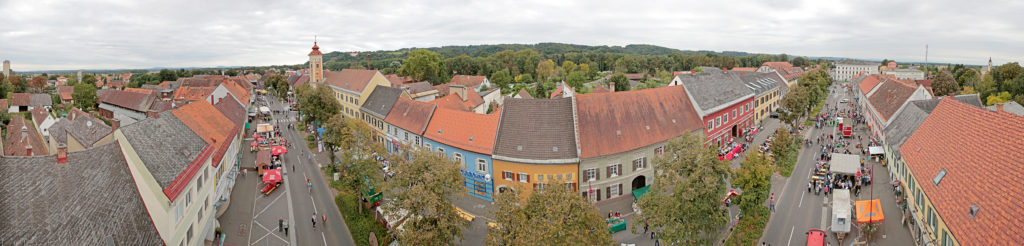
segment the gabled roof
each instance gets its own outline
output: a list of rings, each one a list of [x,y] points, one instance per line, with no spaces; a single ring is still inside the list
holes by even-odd
[[[94,118],[90,115],[86,114],[80,114],[74,118],[70,113],[68,118],[60,118],[49,130],[53,141],[60,143],[67,144],[67,140],[69,136],[74,138],[80,144],[87,148],[91,147],[102,138],[108,135],[113,131],[112,127],[108,126],[101,120]]]
[[[11,106],[30,106],[31,104],[31,97],[29,93],[13,93],[10,98],[9,102]]]
[[[572,98],[550,99],[521,99],[511,98],[505,100],[502,108],[501,123],[494,150],[494,158],[523,163],[548,164],[562,164],[574,162],[578,162],[578,156]]]
[[[33,121],[36,127],[39,127],[47,117],[51,117],[47,109],[38,105],[32,108],[34,109],[29,110]]]
[[[384,75],[386,79],[388,79],[390,83],[391,83],[393,87],[401,87],[409,83],[415,82],[414,81],[411,76],[401,76],[394,74],[386,74],[388,75]]]
[[[239,128],[211,104],[206,101],[197,101],[171,111],[175,116],[191,129],[190,130],[207,142],[207,144],[215,148],[218,148],[216,152],[220,153],[222,148],[226,150],[231,138]],[[216,167],[220,162],[222,156],[215,156],[212,165]]]
[[[1024,174],[1024,140],[1024,117],[1002,112],[994,112],[974,107],[947,98],[940,101],[936,108],[900,148],[904,161],[919,185],[951,232],[962,245],[995,245],[1024,239],[1024,217],[1016,216],[1024,213],[1024,207],[1019,204],[1024,198],[1024,186],[1019,185]],[[978,211],[973,217],[969,213],[972,206],[978,206]],[[944,176],[936,183],[936,177],[944,171]]]
[[[34,93],[30,95],[30,101],[31,105],[53,106],[52,105],[52,96],[48,94]]]
[[[74,87],[72,86],[58,86],[57,91],[62,101],[63,100],[73,100],[72,96],[74,91]]]
[[[140,112],[147,112],[154,101],[158,100],[156,93],[150,93],[148,94],[116,90],[107,91],[100,99],[100,102]]]
[[[401,89],[384,86],[377,86],[362,105],[361,110],[380,119],[386,118],[386,117],[396,102],[403,92]]]
[[[869,92],[881,83],[885,76],[883,75],[874,74],[872,75],[868,75],[861,77],[859,82],[855,81],[857,84],[863,95],[869,95]]]
[[[1024,116],[1024,106],[1021,105],[1014,101],[1010,101],[1008,102],[1003,104],[1003,110],[1007,112],[1021,116]],[[993,105],[985,108],[991,111],[997,111],[998,109],[997,110],[998,105]]]
[[[695,107],[698,114],[702,116],[710,114],[739,102],[745,99],[753,97],[754,93],[742,82],[737,73],[725,73],[712,70],[709,72],[703,72],[694,74],[680,75],[675,76],[682,82],[682,86],[686,88],[688,94],[696,104]]]
[[[602,85],[599,84],[594,86],[590,93],[600,93],[611,92],[609,88],[603,85]],[[524,90],[523,92],[525,92]]]
[[[475,88],[479,86],[486,80],[486,76],[462,75],[456,75],[452,77],[449,83],[456,85],[461,85],[472,88]]]
[[[885,143],[897,150],[910,136],[928,116],[931,112],[923,110],[914,103],[910,103],[897,115],[889,125],[885,127],[884,131],[886,138]]]
[[[395,126],[418,135],[422,135],[432,116],[437,104],[421,102],[405,98],[399,97],[387,116],[384,120],[388,123]]]
[[[175,100],[190,101],[194,101],[205,100],[209,96],[216,90],[216,86],[208,87],[202,87],[182,86],[175,90],[172,99]]]
[[[759,68],[751,67],[735,67],[729,70],[732,71],[740,71],[753,72],[757,70]]]
[[[450,91],[450,85],[446,83],[444,84],[436,85],[434,86],[435,88],[438,92],[438,97],[443,97],[448,95]]]
[[[222,84],[236,100],[239,103],[243,105],[248,105],[251,95],[250,91],[243,88],[236,83],[232,83],[228,82]]]
[[[208,144],[205,140],[194,132],[171,112],[162,112],[155,117],[149,118],[120,128],[131,147],[138,156],[168,197],[173,200],[177,195],[169,191],[173,184],[192,164],[195,160],[203,155]]]
[[[309,80],[309,75],[305,74],[302,75],[297,77],[291,84],[292,87],[296,87],[305,84],[307,84]]]
[[[349,69],[344,69],[340,72],[328,71],[324,71],[326,83],[332,86],[360,93],[364,90],[369,83],[378,72],[377,70]]]
[[[465,101],[458,93],[452,93],[448,95],[434,100],[440,108],[444,108],[464,111],[471,112],[478,106],[484,102],[482,97],[473,89],[469,88],[470,89],[466,89],[466,97]]]
[[[214,105],[215,108],[228,119],[235,124],[235,127],[243,127],[247,117],[247,113],[245,109],[240,104],[236,103],[232,95],[228,94],[226,98],[215,104]]]
[[[532,95],[528,93],[525,89],[522,89],[516,94],[520,97],[518,98],[529,99],[533,99]]]
[[[13,245],[106,245],[110,243],[117,245],[159,245],[164,243],[154,225],[140,196],[127,163],[121,152],[121,147],[116,141],[94,148],[68,153],[67,162],[58,164],[56,156],[22,157],[5,157],[0,160],[0,172],[4,177],[0,182],[0,194],[4,194],[4,202],[0,203],[0,228],[0,241]]]
[[[460,149],[482,154],[491,154],[494,146],[495,137],[497,130],[500,113],[482,114],[442,108],[438,107],[434,112],[423,134],[423,136],[436,142]]]
[[[7,127],[7,132],[4,144],[4,155],[11,156],[27,156],[27,151],[30,145],[31,146],[32,156],[47,155],[47,148],[44,141],[34,125],[30,122],[22,117],[12,117]]]
[[[425,81],[420,81],[422,82],[408,83],[403,85],[402,87],[408,89],[410,94],[414,94],[413,95],[426,92],[434,91],[438,90],[429,82]]]
[[[749,89],[759,96],[769,92],[778,87],[780,82],[786,81],[775,72],[766,73],[752,72],[740,72],[740,78]]]
[[[867,98],[871,107],[875,109],[882,122],[888,121],[899,108],[902,107],[916,90],[916,88],[906,84],[892,81],[882,83],[874,93]]]
[[[678,86],[669,86],[642,90],[595,94],[577,95],[577,111],[580,157],[586,159],[625,152],[668,140],[686,133],[699,130],[704,127],[701,119],[694,110],[683,88]]]

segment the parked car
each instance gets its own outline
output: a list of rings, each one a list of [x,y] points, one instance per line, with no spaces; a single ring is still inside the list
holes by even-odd
[[[810,229],[806,234],[808,235],[807,240],[807,246],[824,246],[826,242],[826,240],[825,242],[826,236],[825,231],[824,231],[820,229]]]
[[[770,117],[773,118],[779,118],[779,113],[777,112],[771,112]]]

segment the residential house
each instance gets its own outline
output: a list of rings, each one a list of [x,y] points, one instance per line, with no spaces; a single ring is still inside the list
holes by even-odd
[[[73,97],[74,87],[72,86],[59,86],[57,89],[61,102],[61,103],[65,104],[69,104],[74,103]]]
[[[1024,107],[1018,103],[1014,101],[1010,101],[1006,103],[997,103],[991,106],[985,108],[991,111],[1003,111],[1022,116],[1024,116]]]
[[[1010,244],[1024,239],[1024,228],[1013,226],[1024,223],[1024,217],[1015,215],[1024,214],[1024,207],[1018,204],[1024,197],[1024,186],[1018,185],[1024,175],[1024,151],[1024,121],[1024,117],[1004,112],[995,112],[971,106],[949,98],[941,100],[932,112],[911,135],[900,148],[907,171],[903,178],[905,186],[913,236],[923,245],[983,245]]]
[[[924,80],[926,77],[924,71],[917,69],[888,69],[884,71],[883,70],[882,74],[891,75],[898,79],[909,80]]]
[[[749,89],[754,92],[754,109],[752,120],[752,124],[758,124],[766,117],[780,106],[781,94],[780,85],[785,84],[785,79],[777,72],[772,71],[768,72],[739,72],[740,78]]]
[[[868,75],[879,74],[878,66],[878,62],[858,61],[839,61],[834,64],[834,67],[831,72],[832,79],[836,81],[847,81],[851,79],[862,72],[864,72]]]
[[[487,113],[487,105],[485,104],[483,99],[476,91],[460,85],[451,85],[449,88],[451,94],[433,101],[438,104],[439,107],[444,108],[476,113],[481,114]]]
[[[405,87],[408,84],[416,82],[411,76],[401,76],[394,74],[387,74],[384,78],[388,79],[392,86],[392,87],[399,88]]]
[[[472,196],[489,201],[493,201],[492,197],[494,185],[491,175],[492,165],[491,160],[500,114],[482,114],[442,108],[438,107],[433,113],[423,134],[424,140],[423,147],[440,153],[455,161],[462,167],[461,172],[465,180],[465,186]]]
[[[194,132],[215,149],[211,157],[213,171],[211,175],[214,180],[215,189],[213,193],[213,202],[219,213],[226,211],[226,207],[221,207],[230,197],[231,187],[234,183],[234,179],[240,164],[238,156],[241,145],[244,128],[243,121],[246,113],[234,99],[221,100],[218,107],[206,101],[198,101],[181,107],[171,112]]]
[[[501,94],[500,88],[492,88],[487,90],[479,93],[483,100],[483,105],[485,112],[488,110],[493,110],[493,109],[502,105],[504,100],[505,96]]]
[[[749,128],[754,125],[751,121],[755,109],[753,105],[754,94],[740,78],[738,72],[721,72],[712,69],[711,71],[685,75],[678,75],[674,78],[672,83],[681,85],[685,89],[686,93],[697,113],[706,124],[705,128],[706,144],[715,144],[721,146],[732,142],[732,138],[744,136]]]
[[[387,137],[386,146],[389,153],[398,153],[404,150],[412,148],[417,148],[422,145],[422,136],[437,106],[435,103],[427,103],[400,97],[399,97],[384,120],[387,124]]]
[[[486,88],[494,88],[490,81],[484,76],[465,75],[461,75],[455,74],[449,82],[449,85],[460,85],[474,90],[477,92],[482,92]]]
[[[105,93],[99,100],[99,110],[100,115],[109,119],[120,119],[122,126],[126,126],[161,112],[174,108],[175,104],[170,101],[163,101],[159,99],[156,92],[152,92],[148,94],[116,90],[112,90]]]
[[[386,138],[386,123],[384,120],[387,116],[399,97],[410,98],[407,92],[400,89],[391,87],[380,86],[380,88],[376,88],[367,98],[360,109],[362,113],[361,119],[368,124],[375,133],[374,140],[380,142],[384,142]]]
[[[439,92],[430,82],[423,81],[421,82],[407,83],[402,85],[400,88],[404,89],[415,100],[423,102],[429,102],[434,100],[440,96],[438,96]]]
[[[561,98],[557,99],[507,99],[501,110],[500,126],[494,146],[493,180],[497,192],[502,193],[511,190],[518,190],[520,195],[527,197],[536,189],[548,185],[566,185],[573,191],[581,189],[579,180],[579,150],[577,146],[576,118],[574,113],[575,103],[573,98]]]
[[[48,144],[49,153],[56,153],[58,149],[62,146],[69,152],[74,152],[105,144],[113,141],[113,137],[111,133],[120,126],[119,120],[115,119],[111,120],[112,126],[108,126],[101,120],[95,118],[89,114],[75,108],[70,111],[67,116],[56,121],[49,129],[50,138]]]
[[[446,84],[448,83],[444,84],[436,85],[434,86],[438,93],[436,97],[440,98],[443,97],[448,96],[450,92],[450,84]]]
[[[511,98],[531,99],[533,99],[532,95],[525,90],[527,89],[522,89]]]
[[[6,136],[3,147],[5,156],[39,156],[48,155],[47,147],[42,137],[31,122],[22,117],[12,117],[7,126],[6,132]]]
[[[121,127],[114,133],[114,137],[121,147],[121,153],[128,166],[150,218],[154,222],[150,225],[156,228],[165,245],[203,245],[206,238],[212,234],[215,228],[214,205],[214,179],[215,169],[211,160],[218,147],[211,144],[195,133],[172,112],[161,112],[153,117],[133,124]]]
[[[671,86],[624,92],[580,94],[576,98],[576,113],[580,164],[578,177],[583,185],[582,195],[592,202],[614,199],[624,195],[632,195],[631,191],[650,185],[654,176],[652,162],[658,156],[664,153],[667,141],[690,132],[702,134],[703,124],[682,87],[678,86]],[[537,119],[536,115],[528,118]]]
[[[0,228],[0,243],[14,245],[180,245],[173,241],[166,241],[158,231],[142,198],[123,155],[121,145],[117,143],[109,143],[86,150],[73,152],[64,151],[55,156],[40,156],[11,158],[7,157],[0,158],[0,172],[5,176],[0,181],[0,193],[4,194],[4,202],[0,203]]]
[[[52,108],[52,99],[51,95],[47,94],[27,93],[13,93],[10,98],[8,112],[12,113],[21,112],[27,112],[37,105],[43,106],[48,110]]]
[[[362,119],[362,114],[359,109],[368,97],[378,86],[389,87],[390,83],[385,77],[376,70],[349,69],[345,69],[339,72],[328,71],[324,72],[325,76],[325,85],[332,89],[333,94],[340,103],[343,116],[351,118]]]
[[[175,90],[172,99],[176,102],[185,103],[202,100],[208,100],[208,97],[217,91],[222,86],[210,86],[198,87],[186,86],[182,86]],[[222,88],[220,92],[223,94],[227,94],[226,88]]]
[[[164,81],[159,84],[155,85],[151,84],[143,85],[139,88],[153,91],[157,93],[160,99],[172,99],[175,91],[182,85],[182,81]]]
[[[911,101],[927,99],[931,99],[932,95],[919,84],[915,87],[907,83],[893,80],[886,80],[881,83],[867,98],[868,105],[865,109],[865,120],[868,124],[871,135],[870,137],[879,137],[883,143],[886,139],[883,130],[891,121],[896,114],[905,107],[905,105]]]
[[[30,114],[32,122],[35,126],[35,130],[43,137],[45,144],[49,145],[50,139],[50,134],[49,130],[57,121],[50,113],[46,108],[41,107],[37,105],[37,106],[30,110]],[[53,152],[52,148],[48,152]]]
[[[576,94],[575,89],[570,86],[569,86],[563,81],[561,82],[556,83],[556,87],[549,97],[550,98],[552,99],[557,98],[570,98],[574,96]]]

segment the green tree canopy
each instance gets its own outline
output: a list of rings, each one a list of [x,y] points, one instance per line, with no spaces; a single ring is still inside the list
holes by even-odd
[[[441,65],[441,58],[438,53],[424,49],[418,49],[410,52],[407,60],[404,62],[399,70],[399,73],[404,76],[410,76],[417,81],[430,81],[435,85],[446,83],[449,81],[439,81],[439,76]]]
[[[953,77],[949,72],[943,71],[938,74],[932,84],[932,89],[935,96],[944,96],[949,95],[958,91],[960,87]]]
[[[74,92],[72,93],[72,97],[74,101],[75,106],[85,111],[94,110],[98,100],[96,95],[97,89],[95,86],[95,83],[79,83],[74,86]]]
[[[803,57],[797,57],[792,60],[792,64],[795,66],[800,67],[805,67],[810,65],[810,61]]]
[[[386,189],[390,202],[384,205],[392,218],[410,217],[403,223],[404,231],[392,231],[398,235],[400,241],[426,245],[445,245],[462,236],[462,231],[467,225],[466,221],[458,215],[451,201],[466,194],[465,178],[460,173],[461,165],[443,155],[439,155],[424,148],[420,148],[411,152],[411,161],[404,156],[394,156],[388,159],[393,160],[395,176],[387,180]]]
[[[570,72],[566,79],[566,83],[573,88],[578,91],[582,89],[585,82],[587,82],[584,73],[579,71],[572,71],[574,72]]]
[[[536,68],[537,78],[539,80],[544,81],[554,75],[555,71],[555,63],[550,59],[539,62]]]
[[[725,178],[731,173],[727,162],[719,160],[717,151],[713,148],[704,146],[704,138],[698,134],[688,133],[669,141],[663,154],[655,158],[653,167],[656,174],[648,194],[638,201],[638,205],[644,213],[635,216],[635,224],[649,223],[651,228],[659,234],[661,239],[666,242],[675,242],[682,245],[707,245],[713,243],[728,220],[721,202],[725,192]]]
[[[175,81],[179,78],[176,72],[172,70],[166,69],[162,69],[157,73],[159,81],[156,83],[159,83],[163,81]],[[85,79],[83,79],[83,82],[85,82]]]
[[[771,177],[774,172],[769,161],[760,153],[755,151],[751,151],[741,164],[741,168],[737,171],[732,183],[743,192],[736,202],[744,212],[749,212],[754,210],[758,206],[763,206],[764,202],[769,196],[771,184]]]
[[[1005,103],[1012,99],[1010,93],[1005,91],[995,94],[991,95],[987,98],[986,105],[993,105],[999,103]]]
[[[629,82],[627,77],[622,73],[615,73],[608,79],[609,83],[614,83],[614,87],[615,91],[628,91],[630,88]]]
[[[304,84],[296,88],[296,92],[299,105],[299,110],[306,116],[302,119],[306,123],[320,122],[321,125],[327,120],[332,118],[334,115],[339,114],[341,106],[339,102],[334,99],[333,94],[326,86],[320,86],[316,88],[309,87],[309,84]]]
[[[607,224],[594,206],[585,199],[573,191],[571,187],[553,184],[536,189],[533,194],[525,198],[521,197],[519,191],[524,188],[518,187],[496,195],[494,204],[497,208],[494,213],[496,222],[498,226],[489,230],[486,241],[488,245],[534,245],[540,243],[547,245],[609,245],[613,243],[610,235],[607,230]]]
[[[490,76],[489,80],[501,89],[502,94],[506,94],[511,93],[511,89],[509,86],[513,80],[513,79],[508,69],[503,69],[496,72]]]

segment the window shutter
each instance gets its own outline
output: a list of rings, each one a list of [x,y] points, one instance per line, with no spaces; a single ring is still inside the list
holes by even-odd
[[[537,189],[537,185],[539,184],[535,183],[533,185],[533,189],[536,190]]]
[[[611,166],[606,166],[606,177],[609,178],[610,178],[612,173],[611,170]]]
[[[619,194],[617,195],[622,195],[623,190],[623,186],[620,182],[620,184],[618,184],[618,190]]]
[[[617,164],[617,169],[619,173],[620,176],[621,174],[622,171],[620,170],[624,170],[622,168],[622,164]]]
[[[574,191],[577,191],[578,189],[578,184],[576,183],[572,183],[572,187]]]
[[[636,171],[637,167],[635,160],[633,163],[632,161],[632,171]]]
[[[612,187],[608,186],[610,187],[606,187],[606,198],[611,198],[611,193],[610,188]]]
[[[519,181],[519,175],[517,174],[513,174],[510,176],[513,176],[513,178],[515,181]]]
[[[526,175],[526,182],[529,183],[530,181],[530,175]]]
[[[598,189],[596,191],[596,199],[597,201],[601,201],[601,191],[602,190]]]
[[[600,170],[598,169],[594,169],[595,171],[595,178],[596,180],[600,180]]]

